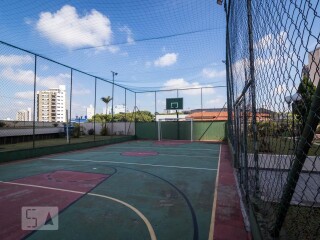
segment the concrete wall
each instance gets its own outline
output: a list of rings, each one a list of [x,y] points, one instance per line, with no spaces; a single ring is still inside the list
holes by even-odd
[[[135,123],[133,122],[114,122],[113,125],[113,131],[114,135],[135,135]],[[81,123],[80,125],[84,127],[85,129],[84,131],[86,135],[87,134],[89,129],[94,129],[94,123]],[[102,124],[100,123],[96,123],[95,126],[95,133],[96,135],[100,135],[100,132],[102,128]],[[112,123],[107,123],[107,125],[108,133],[111,134],[112,132]]]
[[[19,122],[15,127],[11,126],[10,128],[6,127],[0,128],[0,137],[16,136],[20,136],[33,135],[32,122],[25,122],[26,124],[22,126],[23,122]],[[113,125],[113,129],[114,135],[128,135],[132,136],[135,135],[135,122],[114,122]],[[53,127],[51,123],[40,124],[40,125],[36,124],[35,133],[36,135],[45,134],[61,133],[65,132],[63,124],[61,124],[57,127]],[[94,123],[80,123],[81,127],[84,127],[83,131],[87,136],[89,130],[94,128]],[[100,132],[102,127],[101,123],[96,123],[96,132],[95,130],[96,135],[100,135]],[[111,133],[112,127],[112,123],[108,123],[107,126],[109,135]],[[10,126],[9,124],[6,126]]]
[[[17,136],[22,136],[33,135],[33,128],[18,128],[14,129],[10,128],[0,128],[0,137]],[[37,128],[35,129],[35,133],[36,135],[47,134],[52,134],[62,132],[64,132],[64,129],[60,127],[53,128],[55,127],[48,128],[42,127],[44,128]]]

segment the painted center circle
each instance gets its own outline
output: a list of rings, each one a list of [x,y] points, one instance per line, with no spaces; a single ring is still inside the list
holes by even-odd
[[[126,156],[152,156],[158,155],[158,152],[154,151],[131,151],[129,152],[125,152],[121,153],[121,155]]]

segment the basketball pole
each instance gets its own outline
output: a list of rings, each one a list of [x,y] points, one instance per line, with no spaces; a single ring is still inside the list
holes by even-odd
[[[177,139],[180,140],[179,126],[179,115],[178,110],[176,110],[177,122]]]

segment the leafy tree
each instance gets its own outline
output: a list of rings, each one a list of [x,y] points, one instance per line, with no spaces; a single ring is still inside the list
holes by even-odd
[[[112,101],[112,98],[109,96],[105,97],[102,97],[101,99],[106,105],[106,113],[105,115],[101,114],[100,118],[103,120],[102,123],[102,128],[103,134],[100,135],[107,135],[107,128],[108,116],[107,111],[109,102]],[[113,109],[112,110],[113,112]]]
[[[137,122],[150,122],[154,121],[154,116],[151,112],[147,111],[139,111],[135,113],[134,112],[128,113],[119,113],[114,115],[114,121],[117,122],[133,122],[135,121],[135,117]],[[96,123],[102,123],[111,122],[111,118],[109,115],[103,114],[95,114],[92,119],[89,120],[89,122],[93,122],[95,120]]]
[[[305,76],[302,80],[298,88],[297,93],[301,95],[301,100],[297,101],[293,104],[293,111],[298,121],[299,125],[299,133],[302,134],[303,129],[306,123],[307,117],[311,107],[312,99],[313,96],[316,90],[316,88],[309,78]]]
[[[93,116],[92,119],[89,119],[88,122],[93,122],[95,121],[97,123],[102,123],[109,122],[111,121],[111,117],[109,115],[105,114],[97,114]]]

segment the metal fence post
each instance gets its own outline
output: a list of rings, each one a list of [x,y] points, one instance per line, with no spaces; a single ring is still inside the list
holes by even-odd
[[[280,205],[276,217],[276,221],[272,233],[274,237],[278,237],[287,213],[300,176],[301,172],[314,138],[315,132],[320,120],[320,85],[319,82],[315,94],[314,94],[310,110],[308,114],[307,120],[297,146],[295,149],[295,158],[292,166],[288,174],[287,182],[284,189],[283,194],[281,198]]]
[[[155,90],[154,94],[155,92],[155,117],[157,113],[157,93]]]
[[[201,88],[201,97],[200,95],[201,99],[201,119],[203,119],[203,88]]]
[[[136,91],[135,94],[135,107],[134,108],[135,110],[134,117],[136,123],[136,112],[137,106],[136,95]]]
[[[127,130],[126,132],[127,128],[126,130],[127,126],[127,90],[125,87],[125,111],[124,116],[125,114],[125,119],[124,124],[125,122],[124,126],[125,124],[125,135],[127,135]]]
[[[73,89],[72,91],[73,85],[73,70],[71,67],[70,71],[71,71],[70,75],[71,73],[70,77],[71,75],[70,90],[70,107],[69,120],[71,126],[72,107],[72,93]],[[69,136],[69,145],[71,142],[71,136]],[[69,124],[68,122],[67,124]]]
[[[259,192],[259,173],[258,152],[258,138],[257,134],[256,113],[256,91],[255,84],[256,86],[255,77],[254,52],[253,33],[252,17],[251,8],[251,0],[247,0],[247,14],[248,20],[249,48],[250,70],[250,78],[251,84],[250,88],[252,107],[251,112],[252,110],[252,126],[254,150],[254,154],[255,174],[255,194]]]
[[[35,56],[34,75],[34,90],[33,94],[34,92],[33,101],[33,148],[35,148],[35,126],[36,120],[35,122],[36,116],[36,112],[38,108],[36,110],[36,86],[37,70],[37,55],[33,55]]]
[[[93,121],[94,127],[94,142],[96,139],[96,101],[97,85],[97,79],[95,76],[95,86],[94,101],[94,118],[93,116],[94,123]]]

